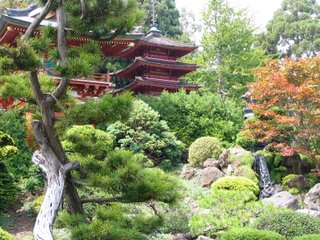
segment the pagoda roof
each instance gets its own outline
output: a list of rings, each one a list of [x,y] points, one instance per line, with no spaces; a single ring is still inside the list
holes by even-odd
[[[133,58],[139,55],[139,49],[143,48],[143,49],[147,46],[152,46],[164,49],[170,49],[175,51],[174,55],[177,57],[181,57],[197,49],[197,46],[191,43],[185,43],[168,38],[164,36],[158,31],[150,31],[146,36],[136,40],[134,46],[130,46],[126,49],[118,54],[119,57],[128,58]]]
[[[181,75],[194,71],[198,68],[198,66],[194,64],[183,63],[174,61],[175,62],[160,61],[156,61],[150,60],[145,58],[137,57],[133,63],[129,65],[126,69],[121,70],[115,73],[115,76],[119,78],[125,78],[129,74],[144,66],[148,66],[160,68],[165,69],[170,69],[179,70],[183,72]],[[136,77],[134,76],[135,77],[130,77],[132,78]]]
[[[201,86],[196,84],[192,84],[181,82],[177,82],[177,84],[172,84],[164,82],[159,82],[150,80],[140,77],[136,77],[134,81],[128,85],[120,89],[116,89],[111,91],[110,93],[118,94],[127,91],[132,91],[136,93],[145,93],[149,91],[153,90],[153,92],[161,93],[163,91],[177,92],[179,89],[184,89],[188,91],[194,91],[198,90]]]

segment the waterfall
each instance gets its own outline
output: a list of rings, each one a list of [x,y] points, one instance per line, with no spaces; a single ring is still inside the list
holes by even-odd
[[[253,168],[255,172],[259,175],[259,178],[260,198],[267,198],[273,195],[275,191],[275,189],[271,181],[269,171],[264,156],[260,155],[255,155],[254,158],[254,163]]]

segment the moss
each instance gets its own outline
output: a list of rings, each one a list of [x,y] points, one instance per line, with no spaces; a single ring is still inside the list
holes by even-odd
[[[285,240],[285,238],[279,234],[275,232],[271,231],[260,230],[251,228],[234,228],[222,234],[218,239],[219,240]]]
[[[222,153],[223,149],[222,145],[218,139],[213,137],[203,137],[198,139],[192,143],[189,149],[189,161],[190,165],[195,166],[201,166],[205,160],[206,161],[209,158],[215,158],[217,159],[220,155]]]
[[[243,165],[250,167],[253,165],[254,158],[252,153],[244,149],[240,146],[236,145],[235,147],[231,148],[231,152],[230,154],[229,161],[230,163],[234,163],[234,162],[238,161]],[[233,152],[232,149],[237,149],[235,152],[236,154],[231,153]]]
[[[234,175],[236,176],[240,176],[245,177],[251,180],[257,184],[259,184],[259,181],[258,176],[254,171],[253,169],[247,166],[240,166],[239,168],[235,169]]]
[[[290,174],[286,176],[282,179],[282,185],[283,187],[287,187],[287,183],[291,180],[297,177],[299,175],[294,174]]]
[[[237,190],[242,191],[247,190],[252,192],[256,195],[258,195],[259,191],[259,189],[258,184],[257,184],[253,181],[245,177],[233,176],[227,176],[219,179],[211,185],[211,189],[213,190],[218,189],[233,190]]]
[[[0,240],[14,240],[13,236],[1,228],[0,229]]]

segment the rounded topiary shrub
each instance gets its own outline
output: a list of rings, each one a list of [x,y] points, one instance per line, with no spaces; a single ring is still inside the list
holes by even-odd
[[[0,229],[0,240],[14,240],[13,236],[1,228]]]
[[[301,213],[299,213],[289,210],[278,210],[269,212],[265,212],[261,216],[257,218],[256,222],[254,223],[254,227],[260,229],[274,231],[284,236],[289,240],[297,236],[302,236],[308,234],[320,234],[320,219],[316,217]]]
[[[256,195],[258,195],[259,191],[259,189],[258,184],[257,184],[251,180],[245,177],[235,176],[227,176],[219,179],[211,185],[211,189],[213,190],[217,189],[234,190],[244,191],[245,190],[251,191]]]
[[[218,139],[213,137],[202,137],[193,142],[189,148],[189,163],[193,166],[201,166],[205,160],[206,161],[209,158],[215,158],[217,159],[219,157],[223,150],[223,146],[222,145]]]
[[[234,228],[230,230],[229,230],[221,235],[218,239],[219,240],[285,240],[285,238],[279,234],[275,232],[271,231],[261,230],[250,228]]]
[[[293,240],[319,240],[320,238],[320,234],[308,234],[310,235],[306,235],[295,237],[294,236]]]

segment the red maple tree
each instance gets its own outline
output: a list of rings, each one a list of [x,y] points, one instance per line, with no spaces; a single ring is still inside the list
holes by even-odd
[[[296,154],[303,154],[311,156],[316,160],[320,160],[320,56],[316,57],[296,60],[288,59],[280,61],[275,61],[268,63],[266,67],[262,67],[255,73],[257,81],[249,85],[249,90],[252,94],[252,98],[256,101],[248,105],[253,109],[255,115],[254,119],[247,121],[245,128],[249,130],[250,135],[259,141],[268,143],[268,147],[279,152],[284,156],[292,156]]]

